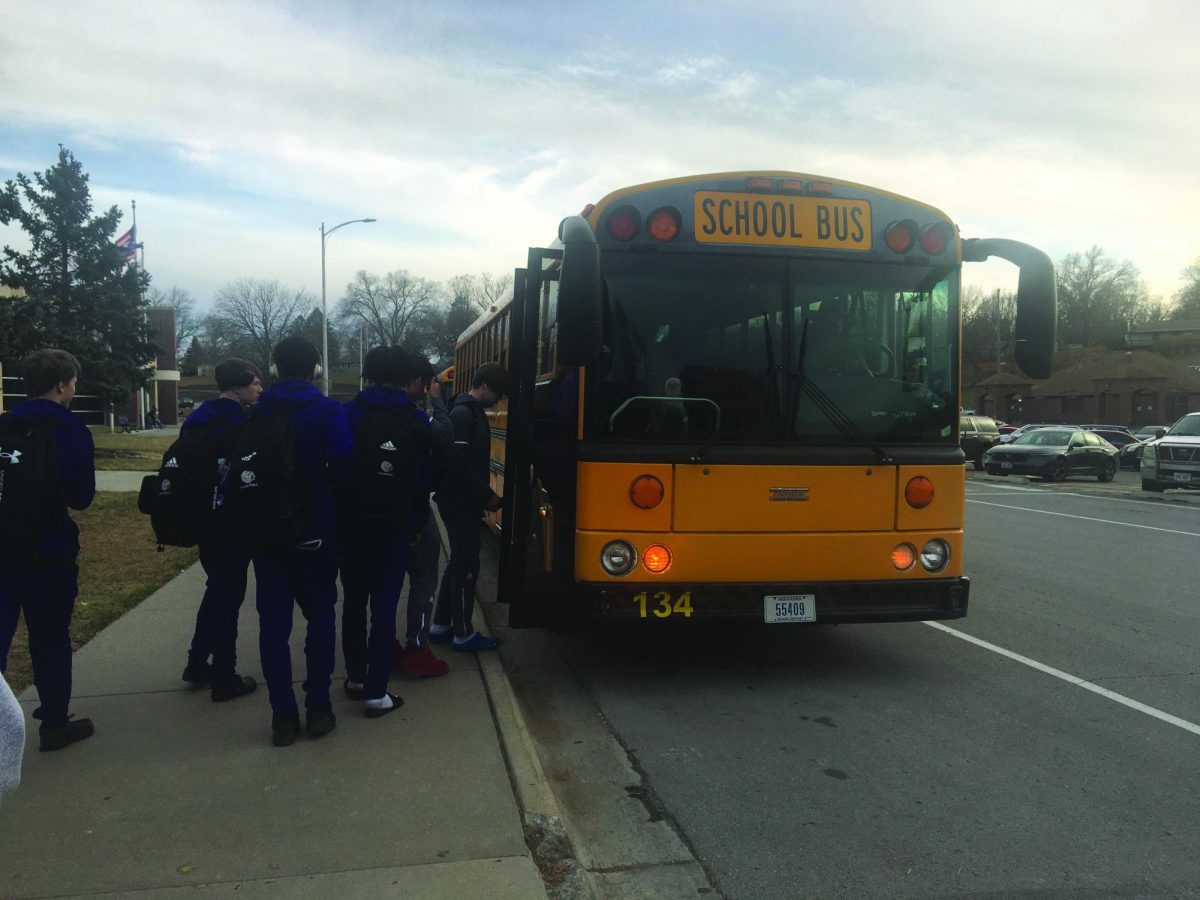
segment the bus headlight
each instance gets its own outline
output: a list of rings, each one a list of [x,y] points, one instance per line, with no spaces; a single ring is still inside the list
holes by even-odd
[[[950,557],[950,549],[947,543],[940,539],[932,539],[924,544],[921,551],[920,560],[923,567],[930,572],[937,572],[946,567]]]
[[[637,555],[633,546],[624,541],[612,541],[603,548],[601,555],[601,566],[609,575],[620,576],[627,574],[634,566],[637,560]]]

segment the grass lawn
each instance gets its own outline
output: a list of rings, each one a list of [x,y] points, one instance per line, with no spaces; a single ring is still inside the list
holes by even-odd
[[[77,649],[103,629],[199,558],[196,549],[167,547],[163,553],[157,553],[148,517],[136,511],[136,493],[97,493],[89,510],[71,512],[81,531],[79,591],[71,624],[71,637]],[[6,677],[14,691],[20,691],[32,683],[25,628],[22,621],[10,652]]]
[[[178,438],[174,432],[148,431],[131,434],[110,432],[107,427],[94,427],[91,429],[96,449],[96,469],[108,471],[157,471],[162,461],[163,452]]]

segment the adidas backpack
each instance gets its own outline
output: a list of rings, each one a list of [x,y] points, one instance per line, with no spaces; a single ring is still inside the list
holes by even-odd
[[[349,480],[339,492],[338,515],[344,529],[358,533],[394,533],[404,528],[412,518],[419,477],[418,472],[420,450],[429,443],[427,437],[419,431],[410,410],[377,406],[355,401],[366,413],[354,433],[354,451]]]
[[[252,550],[284,550],[295,546],[303,540],[313,513],[312,498],[295,456],[294,416],[308,401],[273,401],[268,405],[261,403],[254,407],[235,440],[225,483],[223,513],[233,534],[246,541]]]
[[[219,500],[220,478],[216,434],[218,427],[227,421],[229,413],[203,424],[183,429],[179,437],[165,452],[158,473],[143,478],[138,504],[140,510],[149,515],[159,548],[165,545],[189,547],[209,538],[214,533],[214,514]]]
[[[65,508],[56,446],[50,426],[37,419],[6,414],[0,417],[0,555],[10,556],[25,555],[34,550],[53,525],[58,514]]]

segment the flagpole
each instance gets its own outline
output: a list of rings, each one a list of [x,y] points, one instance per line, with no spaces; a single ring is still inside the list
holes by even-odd
[[[141,281],[139,269],[144,270],[144,254],[142,263],[139,264],[137,255],[136,206],[136,200],[131,198],[132,218],[132,242],[134,246],[134,256],[133,263],[135,270],[135,277],[138,286],[139,300],[140,308],[144,300],[141,288]],[[145,430],[145,388],[139,387],[137,394],[138,413],[137,418],[140,430]],[[143,321],[147,316],[143,307]]]

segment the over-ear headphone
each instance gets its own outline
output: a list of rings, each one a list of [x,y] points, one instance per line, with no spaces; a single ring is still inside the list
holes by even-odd
[[[323,366],[318,362],[314,367],[311,377],[313,379],[320,378],[323,374]],[[269,367],[269,374],[274,379],[279,379],[279,374],[276,363],[272,362]]]

